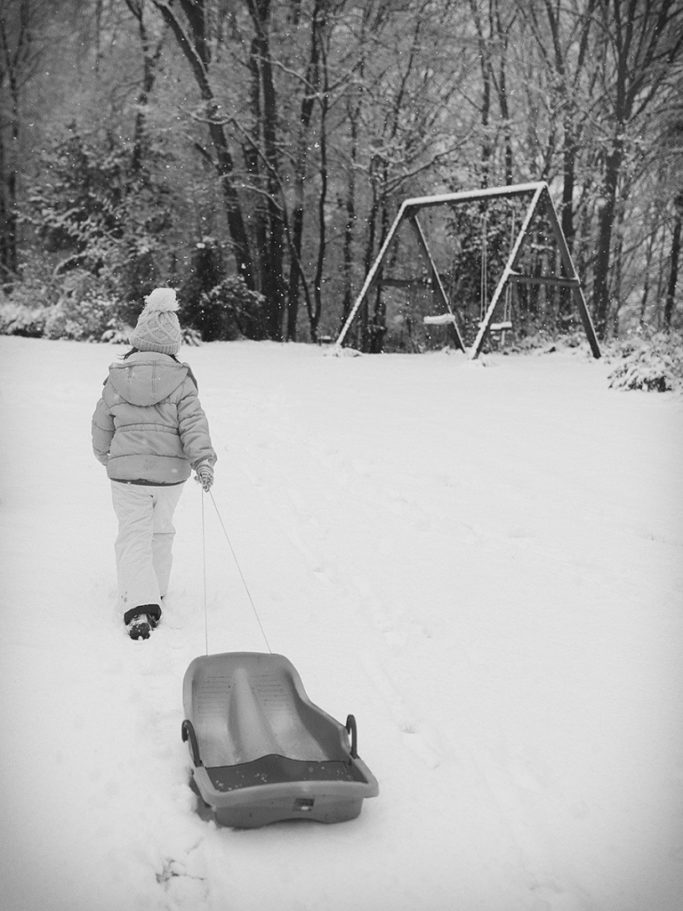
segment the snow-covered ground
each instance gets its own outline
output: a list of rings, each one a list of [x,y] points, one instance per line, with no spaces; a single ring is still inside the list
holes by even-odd
[[[115,527],[105,473],[90,453],[90,419],[108,363],[122,348],[2,337],[0,341],[2,604],[0,644],[2,774],[0,905],[4,911],[502,911],[680,911],[683,888],[683,398],[608,389],[607,366],[582,351],[486,358],[486,366],[452,355],[333,358],[312,346],[220,342],[181,352],[194,368],[220,459],[214,493],[271,646],[295,664],[311,699],[341,721],[352,711],[359,722],[359,753],[380,782],[380,797],[365,801],[360,818],[344,824],[284,823],[258,830],[219,829],[195,814],[186,746],[180,740],[182,678],[191,659],[205,651],[200,488],[189,482],[177,513],[176,562],[164,623],[147,643],[129,641],[115,609],[113,546]],[[266,650],[212,506],[206,499],[209,651]]]

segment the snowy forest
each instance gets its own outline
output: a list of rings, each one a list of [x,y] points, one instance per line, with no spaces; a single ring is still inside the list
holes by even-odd
[[[124,337],[150,288],[165,283],[178,288],[189,338],[321,341],[336,336],[404,198],[537,181],[547,181],[601,341],[633,335],[681,334],[679,266],[683,207],[683,7],[674,0],[87,0],[3,0],[0,24],[0,333],[109,341]],[[475,207],[434,224],[440,276],[464,325],[476,320],[483,294],[495,284],[495,265],[509,245],[508,213]],[[411,315],[429,289],[426,265],[415,251],[398,245],[392,263],[402,274],[391,283],[387,270],[366,306],[381,338],[378,350],[421,350],[422,342],[410,335]],[[517,329],[522,334],[572,332],[574,323],[560,287],[517,294],[513,306]],[[559,265],[541,218],[530,240],[528,265],[533,274],[555,274]]]

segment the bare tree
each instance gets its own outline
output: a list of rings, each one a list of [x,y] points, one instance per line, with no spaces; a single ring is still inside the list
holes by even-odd
[[[604,58],[602,86],[605,115],[609,124],[609,131],[606,137],[597,232],[597,248],[593,290],[596,327],[599,337],[604,337],[607,331],[610,308],[610,274],[612,245],[620,183],[630,141],[638,124],[642,124],[652,107],[666,104],[668,98],[680,89],[672,77],[680,63],[683,46],[683,7],[674,0],[598,0],[596,8],[600,39],[595,51]]]
[[[32,70],[34,21],[36,13],[36,3],[32,0],[7,0],[0,8],[0,283],[10,289],[18,274],[17,207],[21,122],[21,93],[24,82],[30,77]]]
[[[575,210],[576,172],[585,122],[590,116],[589,100],[595,77],[595,64],[590,54],[596,0],[591,0],[571,6],[561,6],[553,0],[541,0],[540,4],[520,1],[518,5],[525,23],[529,28],[550,79],[551,124],[561,129],[562,183],[562,196],[560,208],[561,226],[571,253],[573,248],[575,233]],[[569,288],[560,288],[560,313],[568,313],[571,308],[571,292]]]
[[[664,326],[666,330],[670,330],[674,311],[676,290],[678,278],[679,264],[681,249],[681,235],[683,215],[683,190],[680,190],[674,200],[674,223],[672,235],[668,284],[664,312]]]
[[[227,221],[238,271],[251,291],[255,289],[255,276],[249,241],[240,201],[233,177],[234,166],[224,120],[220,115],[215,93],[210,77],[211,52],[207,27],[207,0],[179,0],[182,16],[170,0],[151,0],[171,30],[190,67],[204,105],[204,115],[215,157],[211,159],[219,179],[225,207]],[[210,157],[208,150],[201,146],[202,153]]]
[[[519,2],[519,8],[531,30],[542,59],[551,75],[554,115],[562,130],[562,198],[560,210],[563,232],[571,251],[575,234],[574,219],[574,200],[577,158],[579,153],[583,124],[589,112],[581,102],[581,93],[586,100],[589,94],[592,80],[587,68],[590,56],[590,39],[596,0],[589,0],[576,9],[561,7],[551,0],[542,0],[540,16],[536,3]]]
[[[507,58],[511,32],[517,16],[517,10],[513,7],[508,17],[504,19],[499,0],[487,0],[486,7],[483,11],[478,0],[468,0],[477,38],[481,79],[481,100],[480,105],[481,127],[480,180],[482,188],[489,185],[491,162],[495,147],[495,131],[492,121],[493,117],[492,108],[494,93],[497,98],[503,129],[504,182],[509,184],[513,181],[514,155],[511,128],[511,115],[508,88],[508,63]]]
[[[265,166],[265,230],[262,234],[266,244],[259,250],[261,269],[261,290],[269,304],[269,336],[275,340],[282,340],[283,321],[285,310],[285,285],[283,273],[284,245],[284,227],[283,208],[280,200],[281,180],[280,153],[277,132],[278,108],[270,40],[271,0],[247,0],[247,6],[254,30],[254,39],[251,44],[250,66],[254,79],[251,99],[257,102],[254,121],[257,143],[262,151],[262,156]]]
[[[136,101],[136,111],[133,140],[132,161],[132,169],[134,173],[139,171],[146,151],[147,137],[146,123],[148,106],[155,81],[157,69],[163,46],[163,37],[153,44],[145,18],[145,0],[125,0],[137,24],[139,38],[142,52],[143,66],[142,78]]]
[[[287,336],[288,340],[295,340],[297,323],[299,284],[307,282],[301,261],[305,205],[305,185],[308,164],[309,136],[315,102],[320,86],[321,27],[324,16],[324,0],[314,0],[310,25],[310,44],[308,60],[304,76],[293,166],[293,197],[291,237],[291,254],[287,298],[288,313]]]

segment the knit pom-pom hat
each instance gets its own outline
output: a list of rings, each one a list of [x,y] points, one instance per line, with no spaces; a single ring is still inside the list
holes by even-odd
[[[131,344],[140,351],[150,351],[173,355],[177,354],[181,343],[181,330],[177,315],[178,306],[175,289],[170,288],[155,288],[145,299],[145,306],[138,319],[136,327],[130,337]]]

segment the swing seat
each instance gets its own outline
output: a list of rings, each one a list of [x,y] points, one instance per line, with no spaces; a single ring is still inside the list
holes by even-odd
[[[512,330],[513,326],[512,322],[507,320],[502,321],[489,323],[488,330],[491,334],[495,334],[506,331]],[[483,321],[478,323],[478,327],[481,328],[483,325]]]
[[[378,782],[358,756],[355,718],[350,714],[344,726],[308,700],[296,668],[282,655],[264,653],[237,652],[198,657],[189,664],[183,683],[184,718],[181,738],[188,743],[193,764],[191,784],[218,824],[238,828],[253,828],[280,821],[303,818],[331,824],[359,816],[364,798],[378,795]]]
[[[425,315],[423,318],[423,325],[442,325],[455,324],[455,317],[451,312],[438,315]]]

